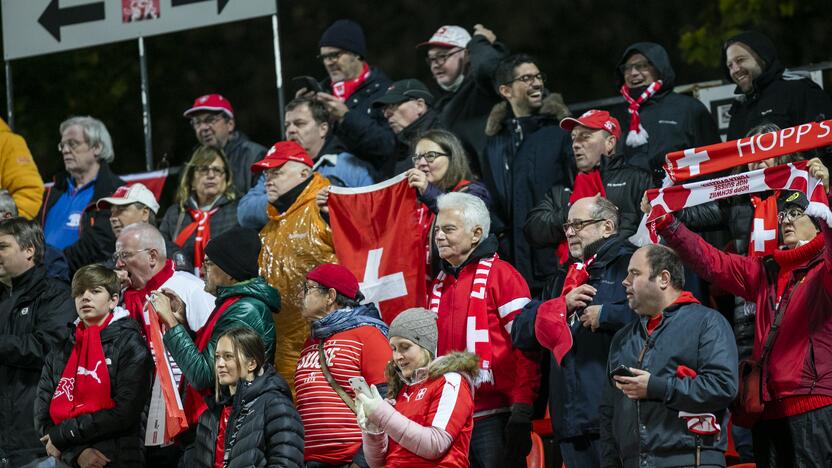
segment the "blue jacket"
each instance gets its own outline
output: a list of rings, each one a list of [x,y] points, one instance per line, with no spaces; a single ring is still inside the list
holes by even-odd
[[[550,412],[555,436],[560,439],[586,435],[599,435],[599,422],[598,407],[607,377],[606,367],[610,344],[616,331],[635,320],[637,315],[627,305],[626,293],[622,283],[627,274],[627,266],[636,247],[618,236],[609,240],[599,249],[596,259],[588,269],[590,277],[588,284],[598,289],[591,305],[601,305],[600,329],[594,332],[582,326],[580,320],[576,320],[570,327],[574,344],[559,366],[550,353],[549,391],[550,395]],[[531,301],[515,319],[512,328],[512,339],[515,346],[525,351],[540,350],[534,328],[540,301]]]
[[[542,201],[549,188],[556,184],[568,184],[566,168],[572,161],[569,135],[558,126],[559,119],[568,113],[558,94],[546,97],[539,114],[516,119],[505,101],[495,106],[490,116],[486,130],[488,137],[483,156],[483,180],[492,198],[492,230],[500,241],[500,257],[514,265],[528,283],[533,295],[542,288],[547,278],[555,274],[557,265],[554,248],[531,248],[524,236],[523,229],[528,213]]]
[[[604,395],[601,407],[601,443],[602,467],[635,467],[694,466],[696,444],[701,446],[701,465],[724,466],[724,445],[726,434],[696,437],[679,417],[679,411],[694,413],[713,413],[720,422],[725,411],[734,398],[738,389],[737,351],[732,330],[727,320],[716,311],[696,303],[673,304],[665,309],[660,323],[648,337],[646,328],[647,318],[643,317],[620,330],[613,339],[605,373],[620,365],[648,370],[651,374],[648,382],[647,399],[635,401],[628,398],[608,379],[602,384]],[[676,378],[676,371],[681,364],[697,372],[695,378]]]

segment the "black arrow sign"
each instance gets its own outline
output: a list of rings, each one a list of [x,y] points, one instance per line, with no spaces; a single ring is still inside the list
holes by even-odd
[[[52,0],[37,21],[59,42],[61,41],[61,27],[64,26],[91,22],[105,19],[105,3],[101,2],[62,8],[59,7],[59,0]]]
[[[171,0],[171,6],[174,7],[182,6],[192,4],[199,3],[207,1],[214,1],[212,0]],[[224,9],[230,0],[217,0],[217,14],[221,14]]]

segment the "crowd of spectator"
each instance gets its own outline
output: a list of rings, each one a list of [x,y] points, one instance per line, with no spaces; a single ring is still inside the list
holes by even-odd
[[[419,46],[437,89],[411,77],[393,81],[372,63],[360,24],[341,18],[323,32],[317,48],[327,78],[304,85],[285,109],[284,138],[266,149],[238,130],[233,105],[219,93],[198,96],[184,113],[199,143],[181,172],[174,202],[162,214],[157,194],[140,183],[128,184],[111,170],[115,148],[105,123],[90,116],[72,116],[58,126],[64,168],[46,188],[24,140],[0,121],[0,438],[0,467],[72,466],[181,467],[305,466],[310,468],[395,466],[524,467],[532,445],[533,420],[549,415],[556,454],[569,467],[725,466],[729,432],[739,460],[765,467],[828,466],[832,457],[832,270],[832,229],[812,214],[806,193],[789,191],[757,193],[687,208],[654,222],[662,242],[639,245],[636,235],[650,210],[645,191],[665,185],[665,154],[720,142],[715,120],[700,101],[674,91],[677,78],[664,46],[642,41],[625,48],[614,72],[627,114],[594,109],[573,117],[562,95],[547,88],[546,74],[529,54],[513,53],[485,26],[444,25]],[[406,309],[386,324],[375,303],[366,301],[355,274],[338,264],[328,208],[330,187],[367,187],[402,173],[428,215],[421,225],[427,242],[425,307]],[[736,85],[728,136],[729,140],[832,118],[832,99],[811,80],[785,72],[773,43],[759,32],[744,32],[723,43],[724,73]],[[808,159],[807,171],[830,189],[827,148],[744,165],[737,173]],[[742,386],[754,374],[762,410],[752,415],[734,400],[756,390]],[[168,416],[179,407],[182,429],[172,441],[162,436],[177,419]],[[764,244],[765,215],[774,223],[774,243]]]

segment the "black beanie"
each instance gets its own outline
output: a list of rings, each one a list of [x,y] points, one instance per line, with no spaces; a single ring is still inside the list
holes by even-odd
[[[205,249],[206,256],[221,269],[237,281],[246,281],[259,275],[258,261],[261,248],[261,242],[258,232],[247,228],[236,227],[210,239]]]
[[[365,39],[362,27],[357,23],[351,20],[345,19],[341,19],[334,22],[323,34],[319,42],[319,47],[333,47],[351,52],[362,57],[366,57],[366,48]]]

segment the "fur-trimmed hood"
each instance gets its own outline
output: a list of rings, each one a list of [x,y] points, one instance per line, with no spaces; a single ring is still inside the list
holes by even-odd
[[[428,374],[431,379],[435,378],[450,372],[454,372],[466,374],[470,377],[476,377],[479,371],[479,362],[480,358],[476,355],[466,351],[460,352],[452,352],[436,359],[431,362],[428,367]]]
[[[537,115],[554,119],[558,122],[562,119],[572,115],[560,93],[549,93],[543,100],[542,105]],[[507,119],[513,117],[511,108],[507,101],[503,101],[493,106],[488,118],[486,125],[485,132],[487,136],[494,136],[501,132]]]

